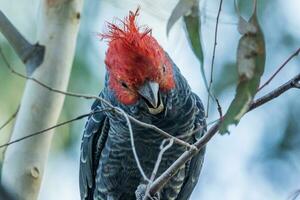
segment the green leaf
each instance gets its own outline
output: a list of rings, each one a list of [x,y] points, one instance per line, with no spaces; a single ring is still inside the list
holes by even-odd
[[[193,6],[192,6],[190,15],[184,16],[184,21],[185,23],[188,36],[189,42],[191,46],[194,53],[198,59],[200,63],[200,67],[202,78],[203,78],[206,89],[208,90],[208,84],[205,73],[203,62],[204,62],[204,58],[203,53],[201,41],[201,24],[199,12],[199,3],[198,3]]]
[[[190,44],[193,51],[200,63],[200,67],[202,78],[203,78],[206,89],[208,90],[208,83],[206,77],[203,63],[204,59],[201,41],[201,24],[199,6],[199,0],[179,0],[178,4],[177,4],[172,12],[167,24],[167,34],[168,36],[170,30],[175,23],[179,18],[183,16],[187,34],[188,39]]]
[[[167,35],[168,35],[170,30],[179,18],[186,15],[190,15],[189,14],[191,11],[191,7],[192,9],[193,5],[199,4],[199,0],[179,0],[178,4],[175,7],[171,14],[170,18],[168,19],[167,26]]]
[[[234,3],[235,9],[239,17],[238,25],[238,29],[239,33],[243,35],[249,33],[254,33],[254,35],[257,31],[257,30],[256,26],[255,26],[247,21],[247,20],[242,17],[239,9],[237,1],[235,0]],[[254,10],[256,9],[256,1],[255,4]],[[255,11],[253,11],[254,14]]]
[[[234,62],[231,62],[224,64],[223,67],[222,66],[220,74],[215,80],[213,86],[214,95],[216,96],[220,96],[228,89],[236,85],[238,81],[238,73],[236,67],[236,63]],[[226,76],[223,75],[226,74]]]
[[[245,21],[238,24],[244,24],[244,27],[239,27],[239,32],[241,28],[245,33],[240,40],[238,45],[237,56],[237,66],[238,70],[239,82],[236,90],[236,94],[230,106],[223,119],[220,129],[221,135],[229,131],[227,129],[229,125],[233,124],[237,125],[243,115],[247,112],[252,101],[255,95],[260,82],[260,78],[264,72],[265,58],[265,45],[263,33],[260,27],[257,19],[256,8],[256,1],[254,1],[254,9],[253,14],[247,24],[245,25]],[[242,18],[240,15],[240,19]]]
[[[195,54],[201,63],[203,62],[203,53],[202,49],[200,33],[201,28],[199,12],[199,4],[196,5],[192,7],[192,11],[190,15],[184,16],[184,20],[186,27],[187,32],[190,44]]]

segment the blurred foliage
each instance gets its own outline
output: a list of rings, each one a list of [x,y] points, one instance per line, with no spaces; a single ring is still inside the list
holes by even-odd
[[[294,181],[298,181],[297,176],[287,176],[287,173],[294,174],[300,174],[300,126],[299,121],[300,111],[299,102],[291,102],[286,108],[288,109],[285,120],[281,124],[285,126],[279,130],[273,130],[273,125],[271,124],[267,125],[266,133],[263,137],[262,143],[254,160],[254,165],[258,166],[265,178],[269,179],[275,189],[281,188],[279,190],[285,191],[290,189],[288,183]],[[273,136],[271,135],[279,135],[279,138]]]
[[[244,0],[236,0],[237,4],[237,5],[243,16],[250,16],[253,12],[254,5],[253,2],[255,1],[251,0],[246,1]],[[267,6],[272,6],[270,5],[274,3],[275,2],[271,2],[267,0],[257,0],[257,6],[259,9],[259,13],[263,13]],[[234,6],[233,4],[232,6]]]
[[[237,85],[238,79],[238,74],[237,70],[236,63],[227,63],[222,66],[220,74],[221,74],[222,78],[220,77],[216,79],[215,80],[212,89],[213,90],[215,95],[219,97],[220,96],[229,89],[235,87],[233,86]],[[231,73],[228,73],[229,72]]]
[[[294,155],[295,161],[300,162],[300,157],[297,155],[300,155],[300,128],[299,119],[300,109],[299,104],[291,102],[291,104],[287,105],[289,112],[287,112],[285,120],[282,124],[284,125],[283,129],[279,131],[281,131],[281,136],[279,140],[266,139],[270,136],[266,134],[262,147],[267,148],[270,150],[263,156],[263,160],[267,160],[276,158],[278,159],[287,160],[285,161],[290,162],[293,160],[289,160],[289,155]],[[271,128],[272,124],[267,127]]]

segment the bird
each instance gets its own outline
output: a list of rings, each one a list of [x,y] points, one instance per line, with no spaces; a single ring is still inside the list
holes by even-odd
[[[106,73],[104,87],[98,96],[138,120],[155,126],[165,131],[171,135],[191,144],[200,139],[206,132],[205,114],[203,105],[200,99],[191,89],[187,81],[171,58],[152,35],[152,29],[138,25],[137,20],[140,13],[140,8],[129,12],[128,16],[113,23],[107,22],[107,31],[98,35],[109,43],[105,58]],[[82,200],[142,200],[145,196],[145,191],[139,190],[147,184],[138,167],[132,149],[127,120],[123,116],[109,110],[106,103],[97,98],[91,106],[92,113],[89,117],[85,125],[81,142],[79,176],[80,195]],[[200,175],[205,153],[205,147],[188,162],[180,168],[170,180],[153,198],[164,200],[185,200],[189,199]],[[150,177],[158,157],[165,136],[138,124],[132,123],[132,129],[136,153],[146,177]],[[163,155],[157,172],[157,176],[163,173],[188,147],[174,143]]]

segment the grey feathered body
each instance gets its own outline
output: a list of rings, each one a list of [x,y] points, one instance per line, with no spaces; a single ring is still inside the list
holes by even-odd
[[[141,183],[145,183],[137,167],[133,154],[130,141],[130,137],[125,119],[121,116],[112,112],[103,112],[95,114],[89,118],[86,124],[82,140],[80,170],[80,190],[82,200],[135,200],[135,192],[137,188]],[[173,63],[174,77],[177,86],[169,92],[161,92],[162,99],[165,106],[164,111],[159,114],[155,115],[150,114],[142,102],[140,101],[134,105],[126,106],[122,104],[115,98],[114,93],[107,84],[99,95],[109,101],[115,106],[121,107],[127,113],[139,120],[156,126],[174,136],[182,136],[189,133],[196,128],[200,126],[205,127],[204,110],[200,99],[191,91],[189,86],[177,67]],[[178,171],[177,173],[163,189],[160,193],[162,200],[184,200],[188,199],[197,182],[202,166],[204,155],[204,148],[200,153]],[[157,159],[161,143],[165,137],[154,131],[132,123],[136,150],[142,166],[147,176],[150,177]],[[157,176],[164,172],[187,148],[181,145],[173,144],[173,146],[164,153],[162,160],[160,164]],[[204,134],[205,128],[194,135],[187,136],[184,140],[190,143],[194,143],[198,139]],[[91,108],[95,111],[106,107],[100,101],[96,101]]]

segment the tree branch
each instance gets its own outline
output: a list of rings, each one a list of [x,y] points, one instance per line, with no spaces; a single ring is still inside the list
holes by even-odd
[[[297,88],[299,89],[300,74],[297,75],[289,81],[282,85],[276,89],[272,91],[266,95],[254,101],[251,105],[249,109],[249,111],[250,111],[259,106],[262,105],[267,102],[277,97],[288,90],[292,88]]]
[[[264,84],[260,86],[260,87],[257,91],[257,92],[259,91],[270,83],[273,79],[292,59],[298,55],[299,55],[300,51],[300,48],[298,48],[294,53],[287,58],[284,62],[275,72]]]
[[[0,126],[0,131],[12,121],[16,116],[19,110],[20,106],[21,105],[19,105],[14,113]]]
[[[293,191],[293,195],[292,193],[288,199],[289,200],[297,200],[297,199],[300,195],[300,188],[298,191],[297,189],[294,193]]]
[[[220,121],[211,128],[209,130],[202,138],[195,143],[193,144],[199,149],[197,150],[191,149],[185,152],[160,176],[155,180],[151,186],[150,190],[150,194],[153,195],[159,191],[170,179],[170,178],[174,176],[180,167],[183,165],[199,152],[210,140],[214,135],[218,132],[221,121]],[[266,95],[258,99],[252,103],[248,111],[246,112],[248,112],[270,101],[279,96],[290,89],[295,88],[299,88],[297,85],[299,84],[300,78],[300,74],[299,74],[293,78],[292,79]]]
[[[0,9],[0,31],[5,37],[9,42],[17,54],[26,66],[26,71],[28,76],[29,75],[30,76],[37,67],[43,62],[45,51],[45,47],[40,45],[37,43],[33,45],[29,43],[13,25],[4,14]]]

